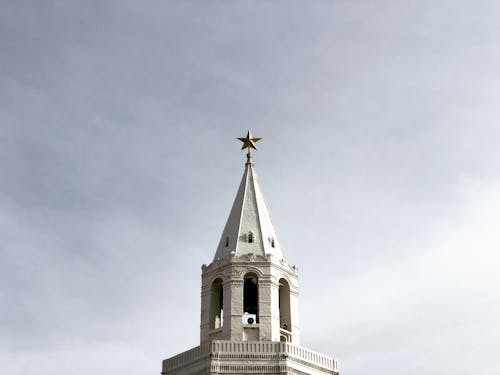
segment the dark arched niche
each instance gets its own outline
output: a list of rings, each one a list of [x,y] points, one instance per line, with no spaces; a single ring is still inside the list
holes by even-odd
[[[290,287],[288,282],[283,277],[279,281],[279,302],[280,324],[280,328],[291,332],[291,320],[290,297]]]
[[[211,290],[210,313],[210,329],[216,329],[222,327],[223,323],[223,284],[222,279],[218,278],[212,283]]]
[[[247,273],[244,277],[244,291],[243,295],[244,299],[243,304],[243,313],[254,314],[256,315],[256,324],[259,320],[259,309],[258,276],[254,273]]]

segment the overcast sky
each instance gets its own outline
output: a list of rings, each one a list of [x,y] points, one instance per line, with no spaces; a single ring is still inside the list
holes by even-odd
[[[262,140],[253,159],[286,259],[299,267],[302,345],[338,358],[343,375],[364,375],[375,372],[387,375],[499,375],[500,343],[500,4],[497,0],[289,1],[30,1],[2,0],[0,12],[0,373],[10,375],[159,374],[162,360],[199,344],[200,265],[211,262],[243,172],[245,157],[237,140],[250,128]]]

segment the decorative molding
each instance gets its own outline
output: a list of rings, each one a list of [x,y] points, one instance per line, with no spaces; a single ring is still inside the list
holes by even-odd
[[[175,356],[163,362],[163,374],[190,374],[194,372],[184,371],[201,361],[207,363],[206,368],[210,368],[210,373],[267,374],[294,373],[298,371],[294,367],[303,367],[314,369],[315,374],[338,374],[338,363],[335,359],[296,345],[284,342],[258,341],[237,342],[233,341],[214,340]]]

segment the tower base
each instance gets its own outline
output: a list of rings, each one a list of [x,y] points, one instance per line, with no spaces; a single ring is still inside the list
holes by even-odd
[[[229,374],[233,375],[248,374],[274,374],[278,375],[289,374],[311,375],[330,374],[339,375],[338,361],[331,357],[326,356],[302,347],[285,342],[257,341],[244,341],[240,342],[215,340],[201,345],[163,361],[162,375],[191,375],[214,374]]]

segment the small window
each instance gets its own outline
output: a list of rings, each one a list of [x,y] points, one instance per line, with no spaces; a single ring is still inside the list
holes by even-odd
[[[229,237],[226,237],[225,242],[225,247],[228,247],[229,245]]]
[[[255,242],[254,241],[254,236],[252,232],[249,232],[247,238],[248,238],[248,242],[251,243]]]
[[[276,247],[275,246],[275,242],[273,237],[268,237],[268,241],[272,248]]]

